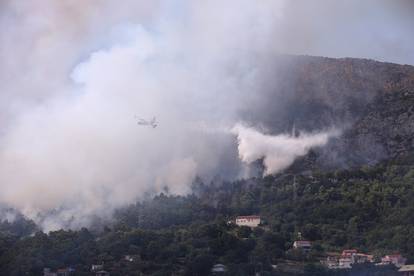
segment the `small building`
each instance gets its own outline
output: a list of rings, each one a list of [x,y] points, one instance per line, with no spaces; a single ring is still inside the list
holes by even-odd
[[[322,264],[329,269],[338,269],[339,267],[339,257],[334,255],[330,255],[326,257],[326,259],[321,261]]]
[[[343,269],[350,269],[355,262],[355,257],[358,253],[359,252],[355,249],[345,249],[347,250],[343,250],[338,262],[338,268]]]
[[[217,264],[212,267],[211,272],[214,275],[224,273],[227,271],[227,267],[225,265],[221,264]]]
[[[50,268],[44,268],[43,271],[43,276],[57,276],[57,273],[53,272],[52,272]]]
[[[374,262],[374,256],[372,255],[360,253],[357,253],[353,255],[354,263],[360,263],[358,264],[366,263],[370,263]]]
[[[342,268],[350,268],[354,264],[361,264],[365,263],[374,262],[374,256],[368,254],[360,253],[355,249],[348,249],[342,251],[341,257],[339,261],[339,266]]]
[[[260,216],[254,215],[250,216],[240,216],[236,217],[236,225],[241,226],[256,227],[260,225],[261,221],[261,220]]]
[[[345,249],[347,250],[343,250],[341,256],[344,257],[351,257],[359,252],[355,249]]]
[[[103,264],[93,264],[91,267],[91,271],[94,272],[100,271],[103,270],[103,266],[104,268]]]
[[[405,265],[407,259],[403,257],[399,254],[394,254],[392,255],[387,255],[382,258],[381,259],[381,264],[385,265],[388,264],[392,264],[399,268]]]
[[[373,263],[374,261],[374,255],[358,253],[357,256],[357,263]]]
[[[309,251],[311,249],[312,243],[310,241],[304,240],[297,240],[299,241],[294,241],[293,246],[294,249],[300,249],[305,251]]]
[[[58,269],[56,274],[58,275],[56,276],[67,276],[72,275],[72,274],[74,271],[74,269],[70,268],[61,268],[63,269]]]
[[[374,262],[374,256],[372,255],[362,253],[358,253],[358,251],[354,249],[350,249],[346,250],[343,250],[341,254],[329,253],[325,261],[324,259],[322,262],[327,268],[332,269],[347,269],[351,268],[353,264],[361,264],[365,263]]]
[[[340,257],[339,260],[338,268],[343,269],[349,269],[351,268],[353,263],[354,263],[353,258],[354,257]]]
[[[404,265],[397,271],[403,276],[414,276],[414,265]]]

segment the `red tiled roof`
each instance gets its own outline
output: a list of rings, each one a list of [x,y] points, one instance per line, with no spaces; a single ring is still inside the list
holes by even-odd
[[[343,250],[342,252],[342,256],[353,255],[351,254],[356,254],[359,252],[355,249],[346,249],[348,250]]]
[[[236,219],[260,219],[260,216],[254,215],[250,216],[237,216]]]
[[[384,257],[394,258],[398,258],[403,256],[400,254],[393,254],[391,255],[387,255]]]

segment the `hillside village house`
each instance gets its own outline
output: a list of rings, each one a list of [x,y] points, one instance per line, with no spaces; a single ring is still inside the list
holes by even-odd
[[[352,264],[372,262],[374,261],[374,256],[372,255],[362,253],[358,253],[358,251],[354,249],[350,249],[352,250],[343,250],[341,257],[339,260],[339,268],[350,268]]]
[[[401,267],[398,271],[402,276],[414,276],[414,265],[405,265]]]
[[[91,271],[98,271],[103,269],[103,264],[93,264],[91,267]]]
[[[353,261],[352,257],[340,257],[338,261],[338,268],[343,269],[350,269],[352,267]]]
[[[354,249],[349,249],[351,250],[343,250],[342,254],[338,256],[338,255],[334,254],[328,255],[327,259],[325,261],[321,262],[330,269],[347,269],[351,268],[353,264],[361,263],[374,262],[374,256],[372,255],[362,253],[358,253],[358,251]]]
[[[329,269],[337,269],[339,265],[338,262],[339,258],[336,256],[327,256],[326,260],[321,260],[321,263],[327,267]]]
[[[260,216],[239,216],[237,217],[236,218],[236,225],[240,226],[255,227],[259,226],[261,222],[261,220]]]
[[[302,240],[297,240],[299,241],[294,241],[293,246],[294,249],[300,249],[305,251],[309,251],[311,249],[311,245],[312,245],[310,241]]]
[[[221,274],[225,273],[227,271],[227,267],[225,265],[221,264],[216,264],[216,266],[215,264],[211,270],[211,273],[214,275]]]
[[[381,264],[385,265],[388,264],[394,264],[395,266],[400,268],[401,267],[405,265],[407,259],[403,257],[399,254],[394,254],[392,255],[388,255],[384,256],[381,260]]]
[[[341,256],[344,257],[351,257],[359,252],[355,249],[346,249],[348,250],[343,250]]]
[[[360,253],[357,253],[354,257],[354,262],[357,263],[363,263],[372,262],[370,263],[374,262],[374,256],[372,255]]]

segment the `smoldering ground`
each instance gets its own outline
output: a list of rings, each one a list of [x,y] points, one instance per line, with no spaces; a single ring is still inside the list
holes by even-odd
[[[1,3],[0,64],[1,112],[0,163],[1,203],[15,208],[41,224],[47,230],[68,227],[74,228],[87,225],[93,216],[110,217],[114,209],[165,189],[174,194],[190,193],[190,184],[195,176],[235,178],[242,176],[243,161],[253,160],[237,150],[237,138],[230,130],[243,118],[240,114],[248,112],[265,113],[270,110],[252,108],[250,104],[271,100],[276,103],[271,108],[282,108],[284,94],[275,92],[280,83],[263,79],[272,73],[268,68],[283,67],[284,63],[276,63],[269,67],[261,65],[281,53],[296,53],[338,56],[362,56],[400,62],[414,63],[412,52],[395,41],[410,41],[412,18],[406,15],[405,1],[345,1],[327,5],[327,1],[235,1],[124,1],[98,0],[85,2],[44,0],[35,2],[7,1]],[[306,140],[294,139],[301,151],[278,151],[275,158],[272,146],[262,148],[260,140],[278,139],[261,134],[256,126],[254,143],[260,147],[259,158],[269,156],[268,173],[278,172],[312,146],[322,146],[330,136],[322,132],[323,139],[310,143]],[[160,123],[156,129],[136,126],[135,115],[146,118],[156,115]],[[380,32],[376,23],[385,13],[388,23],[386,32]],[[343,39],[355,40],[351,47],[343,47]],[[367,51],[367,44],[376,43],[375,51]],[[286,162],[278,166],[279,154]],[[272,134],[280,134],[282,129],[272,129]],[[247,141],[239,136],[244,146]],[[282,136],[289,143],[289,136]],[[318,16],[327,13],[332,16]]]

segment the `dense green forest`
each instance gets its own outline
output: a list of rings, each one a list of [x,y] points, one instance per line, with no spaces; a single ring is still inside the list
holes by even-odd
[[[277,175],[225,183],[204,183],[200,180],[196,181],[193,188],[194,193],[185,197],[161,194],[150,200],[140,202],[117,211],[114,222],[99,230],[57,231],[46,234],[37,230],[34,224],[21,218],[12,223],[4,222],[0,225],[0,261],[1,275],[41,275],[44,267],[55,269],[66,267],[74,267],[76,275],[90,275],[91,264],[104,264],[104,269],[114,275],[209,275],[213,264],[221,263],[227,266],[229,275],[251,275],[259,271],[264,275],[334,275],[333,271],[328,271],[319,264],[326,253],[351,248],[373,254],[378,258],[385,254],[399,252],[408,258],[409,264],[414,261],[414,155],[406,155],[377,165],[330,172],[308,171],[304,173],[286,172]],[[264,221],[262,226],[254,229],[239,227],[230,222],[236,215],[260,214]],[[307,254],[292,249],[292,244],[299,232],[306,239],[313,241],[312,250]],[[383,268],[376,274],[365,274],[379,269],[369,265],[353,268],[354,275],[393,275],[395,268]],[[336,275],[347,275],[348,271],[342,271]],[[126,255],[132,256],[133,260],[125,260]],[[283,267],[289,269],[280,272]]]

